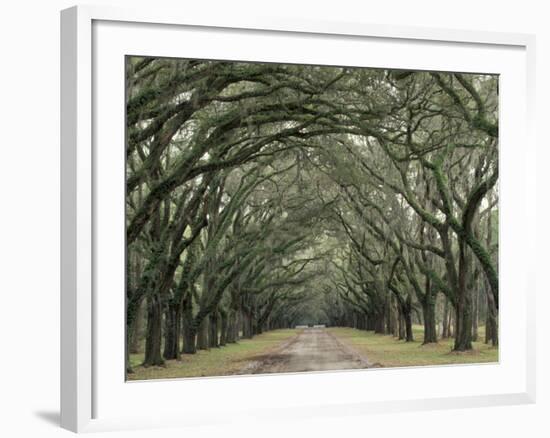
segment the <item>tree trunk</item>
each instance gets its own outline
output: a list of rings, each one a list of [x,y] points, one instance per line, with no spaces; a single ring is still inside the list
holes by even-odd
[[[471,337],[472,333],[472,326],[471,303],[467,299],[459,300],[456,313],[456,329],[454,351],[466,351],[472,349],[472,341]]]
[[[183,315],[182,320],[183,342],[183,352],[187,354],[195,354],[197,350],[196,347],[196,339],[197,331],[194,325],[193,320],[193,309],[192,296],[189,291],[182,304],[182,313]]]
[[[207,350],[208,348],[208,318],[204,318],[199,327],[197,333],[197,349],[202,350]]]
[[[253,334],[252,329],[252,324],[251,317],[247,312],[243,312],[242,315],[242,326],[243,336],[241,336],[245,339],[249,339],[252,338]]]
[[[130,344],[126,343],[125,348],[125,357],[126,373],[129,374],[133,374],[134,372],[133,368],[131,367],[130,358],[129,345]]]
[[[489,291],[487,294],[487,308],[486,329],[486,333],[485,344],[490,342],[494,346],[498,346],[499,342],[498,329],[498,312],[492,295]]]
[[[447,297],[445,295],[444,301],[444,305],[442,323],[442,328],[441,337],[444,339],[450,337],[449,328],[449,301]]]
[[[147,299],[147,327],[146,336],[145,355],[143,367],[164,365],[164,361],[161,355],[162,331],[162,308],[160,298],[155,293]]]
[[[433,343],[437,343],[436,321],[435,314],[435,297],[427,296],[425,301],[422,304],[423,311],[424,329],[424,340],[423,344]]]
[[[184,321],[183,328],[183,353],[190,354],[195,354],[197,350],[196,347],[196,331]]]
[[[248,332],[248,327],[249,327],[248,323],[248,319],[247,315],[243,312],[241,310],[241,324],[242,338],[245,339],[249,338],[250,336]]]
[[[374,332],[377,334],[386,334],[385,329],[385,313],[386,312],[382,311],[376,315],[375,316],[375,321]]]
[[[395,337],[399,337],[399,319],[400,315],[399,314],[398,305],[397,305],[394,300],[392,307],[393,327],[393,336]]]
[[[143,312],[144,308],[143,303],[138,306],[138,307],[130,335],[131,340],[130,343],[130,353],[135,354],[140,353],[140,344],[142,333]]]
[[[165,360],[174,359],[181,360],[179,346],[180,342],[181,324],[181,306],[177,303],[170,303],[167,307],[165,314],[165,336],[164,351],[163,356]]]
[[[492,326],[491,320],[491,316],[489,313],[489,309],[487,309],[487,314],[485,317],[485,343],[488,344],[493,338],[493,336],[491,332]]]
[[[210,315],[209,314],[208,346],[211,348],[215,348],[219,347],[219,337],[218,339],[219,331],[219,317],[217,309],[214,309]]]
[[[392,295],[390,290],[386,295],[385,311],[386,315],[386,333],[391,334],[393,334],[394,331],[392,310]]]
[[[250,318],[251,330],[252,336],[259,334],[259,328],[257,322],[257,320],[253,317]]]
[[[489,283],[488,278],[486,281],[487,309],[487,317],[486,330],[489,334],[489,338],[486,337],[486,344],[490,340],[493,346],[498,346],[499,342],[498,325],[498,306]],[[487,217],[487,248],[490,248],[493,240],[492,234],[492,215],[490,211]]]
[[[140,337],[141,331],[139,328],[141,324],[141,320],[143,319],[142,313],[143,303],[143,298],[139,302],[135,301],[133,306],[126,305],[126,332],[125,355],[127,373],[134,373],[130,364],[130,353],[139,353]]]
[[[465,242],[459,241],[459,268],[458,291],[456,311],[456,327],[454,351],[466,351],[472,349],[472,309],[471,290],[467,286],[469,259],[467,255],[467,248]]]
[[[235,340],[237,343],[241,337],[242,316],[242,312],[240,310],[236,310],[234,314],[234,330]]]
[[[476,290],[473,292],[474,294],[472,305],[472,341],[475,342],[478,340],[478,329],[479,307],[479,291],[476,287]]]
[[[131,323],[129,327],[127,326],[129,341],[128,359],[129,361],[129,354],[131,353],[135,354],[140,352],[140,348],[142,332],[142,325],[144,308],[143,303],[143,299],[140,299],[134,309],[134,314],[131,318]],[[128,254],[127,262],[128,264],[127,281],[128,286],[127,293],[131,293],[130,291],[135,290],[138,286],[142,275],[141,262],[139,257],[134,257],[134,263],[132,263],[132,257]],[[142,190],[140,185],[138,193],[140,203]],[[128,322],[128,314],[130,310],[127,305],[127,324]]]
[[[412,317],[411,312],[407,312],[404,316],[405,321],[406,339],[405,337],[406,342],[413,342],[414,340],[412,328]]]
[[[403,315],[402,312],[399,312],[398,321],[398,340],[402,340],[406,338],[405,320]]]
[[[457,326],[456,317],[455,318],[456,310],[454,305],[452,308],[452,312],[450,312],[449,317],[449,337],[454,338],[457,330]]]
[[[374,315],[371,314],[367,316],[367,330],[370,331],[374,331],[376,326],[376,319]]]
[[[227,342],[228,326],[228,314],[226,310],[220,309],[220,317],[221,321],[220,328],[220,338],[219,345],[221,346],[225,346]]]
[[[226,343],[233,343],[237,342],[238,336],[238,312],[233,309],[230,309],[227,316],[227,332]]]

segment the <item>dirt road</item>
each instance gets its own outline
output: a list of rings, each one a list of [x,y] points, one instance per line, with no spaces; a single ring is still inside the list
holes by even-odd
[[[269,354],[255,358],[254,362],[248,365],[242,372],[251,374],[314,371],[337,370],[367,368],[366,358],[361,357],[358,353],[342,343],[335,337],[323,328],[307,328],[300,332],[293,338]]]

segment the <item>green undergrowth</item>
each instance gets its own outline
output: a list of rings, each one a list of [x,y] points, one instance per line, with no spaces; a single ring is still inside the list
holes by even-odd
[[[438,344],[429,344],[423,345],[423,326],[413,326],[414,342],[401,341],[390,335],[380,335],[373,332],[354,329],[337,327],[327,329],[343,342],[352,347],[365,356],[370,364],[386,367],[420,366],[433,365],[498,362],[498,349],[482,342],[473,342],[473,351],[465,352],[452,352],[453,339],[439,340]],[[484,337],[484,328],[479,329],[479,339],[483,341]]]
[[[297,330],[289,329],[270,331],[256,336],[251,339],[244,339],[234,344],[229,344],[223,347],[199,351],[195,354],[182,354],[181,361],[172,360],[166,361],[165,366],[145,367],[140,366],[144,358],[144,353],[130,355],[130,360],[134,373],[128,375],[128,380],[141,380],[192,377],[218,376],[239,374],[246,364],[256,356],[266,353],[297,334]]]

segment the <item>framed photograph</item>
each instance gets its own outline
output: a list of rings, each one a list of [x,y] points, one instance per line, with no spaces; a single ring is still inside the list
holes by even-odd
[[[214,16],[192,16],[175,11],[141,11],[79,6],[61,12],[62,210],[61,426],[76,432],[202,424],[260,418],[303,417],[527,403],[535,402],[534,271],[526,254],[532,253],[536,237],[533,120],[534,102],[534,36],[380,25],[246,17],[238,21]]]

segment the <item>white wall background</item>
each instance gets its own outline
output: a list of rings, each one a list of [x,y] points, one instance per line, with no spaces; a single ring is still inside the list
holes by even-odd
[[[57,437],[71,434],[58,428],[59,380],[59,42],[59,10],[74,5],[70,0],[28,1],[4,2],[0,15],[0,278],[0,435],[8,437]],[[221,429],[211,427],[189,430],[171,430],[109,433],[114,438],[130,436],[159,437],[191,434],[195,436],[328,437],[362,436],[467,437],[549,436],[550,385],[547,373],[549,369],[549,319],[544,310],[550,307],[550,294],[544,280],[550,260],[544,246],[549,247],[547,191],[550,187],[548,174],[550,154],[544,132],[550,118],[548,106],[550,74],[550,15],[543,1],[462,0],[458,1],[426,0],[357,1],[349,0],[327,1],[286,0],[256,1],[237,0],[225,1],[114,0],[94,2],[99,4],[190,8],[207,11],[216,9],[231,17],[243,12],[335,20],[532,33],[537,34],[537,103],[539,200],[538,254],[531,256],[538,269],[538,401],[536,405],[339,418],[330,418],[262,425],[254,423],[228,426]]]

